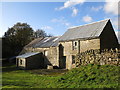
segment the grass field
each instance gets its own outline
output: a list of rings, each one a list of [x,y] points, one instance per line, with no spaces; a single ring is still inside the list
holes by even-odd
[[[17,70],[15,66],[16,65],[11,65],[3,66],[3,89],[6,88],[120,88],[118,85],[119,77],[119,66],[115,66],[103,65],[104,66],[96,65],[91,65],[91,64],[86,66],[82,66],[79,68],[73,69],[69,71],[65,71],[64,74],[62,73],[51,72],[53,73],[49,75],[44,75],[39,73],[35,73],[38,71],[32,70],[26,70],[28,71],[22,70]]]

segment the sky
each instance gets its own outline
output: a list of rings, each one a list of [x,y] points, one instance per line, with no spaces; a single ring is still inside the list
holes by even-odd
[[[51,34],[55,36],[63,35],[67,30],[67,29],[71,27],[76,26],[87,24],[98,21],[103,20],[108,18],[112,20],[111,21],[115,31],[117,34],[117,36],[119,31],[118,26],[118,15],[119,17],[118,8],[118,2],[107,2],[112,0],[106,0],[103,2],[87,2],[84,0],[67,0],[64,2],[0,2],[0,21],[1,19],[0,26],[0,37],[3,36],[6,31],[11,27],[18,22],[25,23],[29,24],[34,30],[41,29],[45,30],[46,33]],[[114,1],[118,1],[120,0],[116,0]]]

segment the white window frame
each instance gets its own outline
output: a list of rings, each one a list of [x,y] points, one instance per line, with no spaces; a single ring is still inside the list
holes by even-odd
[[[73,50],[74,50],[78,49],[78,41],[73,41]]]

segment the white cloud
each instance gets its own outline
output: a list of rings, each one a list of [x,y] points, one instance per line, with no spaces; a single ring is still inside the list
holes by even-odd
[[[55,8],[55,10],[62,10],[66,8],[72,8],[72,16],[76,16],[78,13],[78,9],[75,8],[75,5],[82,4],[87,0],[69,0],[65,2],[64,5],[58,8]]]
[[[58,22],[58,19],[55,19],[55,18],[50,21],[52,22]]]
[[[87,15],[83,17],[83,21],[86,22],[91,22],[93,20],[92,17],[91,17],[88,15]]]
[[[63,4],[65,5],[57,9],[61,10],[67,8],[72,7],[78,4],[81,4],[85,2],[85,0],[71,0],[67,1]]]
[[[76,16],[78,13],[78,9],[74,8],[72,8],[73,12],[72,11],[72,16]]]
[[[44,26],[42,27],[41,28],[41,29],[46,30],[52,30],[53,28],[49,26]]]
[[[106,4],[104,6],[104,11],[109,14],[109,13],[114,15],[118,15],[118,1],[120,0],[105,0]]]
[[[91,9],[94,11],[98,11],[104,7],[102,6],[94,7],[94,5]]]
[[[64,17],[62,17],[58,19],[52,19],[51,22],[58,23],[59,23],[66,26],[70,26],[71,25],[67,20],[66,21]]]

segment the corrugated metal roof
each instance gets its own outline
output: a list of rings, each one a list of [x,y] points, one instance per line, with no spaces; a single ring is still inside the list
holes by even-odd
[[[110,19],[105,19],[107,20],[103,20],[98,22],[93,23],[80,26],[69,28],[67,32],[64,32],[66,33],[62,35],[60,39],[60,41],[66,41],[70,40],[79,39],[90,38],[99,37],[99,36],[103,30],[107,23]]]
[[[55,37],[48,37],[42,38],[38,38],[34,40],[24,47],[25,48],[31,47],[34,48],[45,48],[54,47],[58,45],[59,41],[59,38],[62,36],[57,36]]]
[[[15,58],[25,58],[35,55],[40,53],[38,52],[28,52],[30,53],[26,53],[18,56]]]

